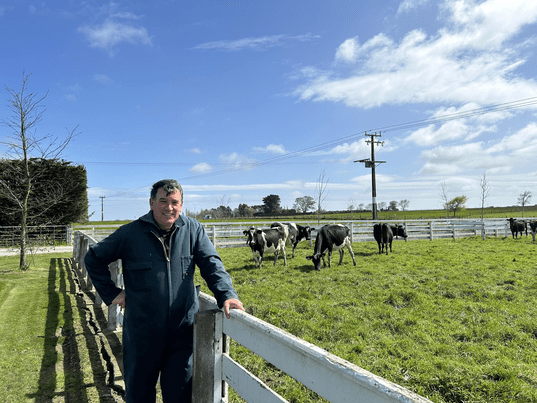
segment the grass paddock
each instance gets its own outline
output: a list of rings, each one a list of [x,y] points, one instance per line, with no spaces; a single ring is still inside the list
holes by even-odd
[[[255,268],[249,247],[218,250],[248,312],[359,366],[437,402],[537,402],[537,279],[535,275],[537,264],[533,259],[537,246],[528,238],[487,238],[471,237],[454,240],[394,241],[392,254],[380,255],[374,242],[353,243],[357,266],[353,266],[346,250],[341,267],[338,254],[334,254],[331,267],[315,271],[311,262],[304,258],[312,252],[305,241],[298,245],[295,258],[289,258],[285,268],[281,258],[274,267],[271,257],[267,255],[262,268]],[[37,257],[31,269],[25,272],[14,271],[18,266],[18,257],[0,257],[0,401],[11,402],[79,401],[88,402],[117,401],[105,383],[106,369],[100,361],[91,358],[95,348],[84,312],[73,292],[73,279],[65,262],[69,254],[50,254]],[[290,402],[319,402],[323,399],[233,341],[231,355]],[[230,402],[242,402],[234,392],[230,391]],[[208,293],[202,279],[198,275],[197,280]]]

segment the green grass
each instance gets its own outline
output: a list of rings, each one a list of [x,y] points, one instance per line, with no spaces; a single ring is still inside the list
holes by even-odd
[[[74,292],[75,288],[72,275],[69,269],[67,257],[71,254],[55,254],[35,255],[31,269],[24,272],[12,270],[18,267],[18,257],[0,257],[0,352],[0,402],[58,402],[62,401],[83,402],[104,402],[111,392],[105,385],[106,371],[97,353],[100,346],[96,343],[86,322],[85,309],[79,303]]]
[[[249,248],[224,249],[219,251],[248,312],[355,364],[436,402],[537,402],[537,396],[537,264],[533,258],[537,248],[530,238],[470,238],[452,240],[394,242],[393,252],[388,256],[378,254],[377,244],[370,242],[352,244],[358,266],[353,266],[347,251],[342,266],[337,266],[338,254],[333,255],[333,266],[317,272],[305,257],[312,253],[305,242],[299,244],[295,259],[289,258],[287,268],[280,259],[275,267],[268,256],[262,269],[255,268]],[[106,390],[103,386],[104,369],[99,361],[92,360],[92,351],[98,348],[89,336],[83,310],[73,292],[73,280],[64,260],[69,254],[35,255],[32,268],[25,272],[17,272],[18,256],[0,258],[0,402],[54,401],[98,402],[106,400]],[[290,402],[319,402],[323,399],[233,341],[231,355]],[[242,402],[238,396],[230,390],[230,402]]]
[[[388,256],[379,254],[374,242],[352,244],[358,264],[354,267],[346,251],[343,266],[337,266],[338,255],[333,256],[332,267],[316,272],[305,256],[311,252],[305,242],[301,243],[294,259],[288,259],[288,266],[284,268],[282,259],[274,267],[270,258],[266,259],[262,269],[254,268],[251,252],[248,248],[220,250],[221,255],[248,312],[355,364],[436,402],[537,402],[537,375],[535,369],[537,362],[537,263],[532,259],[537,247],[530,239],[489,238],[485,241],[476,237],[455,240],[394,242],[394,252]],[[235,358],[289,401],[298,402],[323,401],[286,375],[281,374],[263,360],[234,343],[231,351]],[[234,395],[231,401],[242,401]]]

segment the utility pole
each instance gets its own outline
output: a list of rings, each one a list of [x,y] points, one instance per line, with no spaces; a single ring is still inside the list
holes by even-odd
[[[375,145],[382,145],[385,143],[382,141],[377,141],[373,139],[376,137],[381,137],[381,132],[372,134],[365,133],[366,137],[367,136],[371,138],[365,142],[371,145],[371,159],[365,159],[354,161],[355,162],[360,162],[365,163],[365,168],[372,168],[372,206],[373,220],[377,220],[377,214],[376,191],[376,183],[375,172],[376,164],[384,163],[387,161],[376,161],[375,158],[374,149]]]
[[[105,196],[100,196],[101,200],[101,221],[104,221],[104,200]]]

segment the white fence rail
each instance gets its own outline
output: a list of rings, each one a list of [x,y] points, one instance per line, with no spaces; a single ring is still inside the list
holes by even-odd
[[[352,237],[352,242],[361,242],[374,241],[373,224],[384,222],[394,224],[400,224],[405,227],[410,240],[429,240],[450,238],[454,239],[469,236],[480,236],[484,239],[489,236],[498,237],[507,237],[511,235],[508,219],[486,219],[482,221],[474,219],[435,219],[433,220],[387,220],[323,221],[320,225],[315,221],[293,221],[297,224],[306,225],[316,229],[312,231],[312,240],[314,240],[318,229],[323,225],[340,223],[347,226],[351,229]],[[253,226],[267,228],[275,221],[263,221],[218,223],[204,224],[204,228],[216,248],[239,247],[247,246],[243,231]],[[115,226],[105,225],[107,226],[92,225],[77,228],[95,239],[101,240],[120,226]],[[527,222],[537,220],[534,218],[518,218]]]
[[[223,319],[223,313],[218,309],[215,299],[201,292],[200,297],[200,311],[196,316],[194,328],[194,354],[193,403],[223,403],[228,401],[228,384],[247,402],[264,403],[288,402],[229,356],[229,338],[233,339],[303,384],[308,388],[333,403],[352,403],[356,402],[373,403],[388,403],[403,402],[426,403],[430,401],[396,384],[392,383],[297,337],[241,311],[232,310],[230,319]],[[73,258],[78,265],[81,284],[87,287],[92,288],[84,263],[84,257],[90,246],[96,242],[95,238],[77,230],[73,247]],[[115,330],[122,321],[121,312],[109,308],[108,319],[109,329]],[[120,271],[121,265],[114,261],[110,268],[116,283],[122,286]]]

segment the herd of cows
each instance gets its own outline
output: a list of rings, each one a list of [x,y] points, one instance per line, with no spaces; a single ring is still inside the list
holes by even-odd
[[[280,251],[283,256],[284,266],[287,265],[286,246],[288,241],[292,247],[292,257],[294,257],[297,244],[301,241],[311,239],[311,233],[315,228],[299,225],[295,223],[285,223],[275,222],[268,228],[257,228],[253,227],[243,232],[247,239],[247,243],[250,247],[254,258],[255,265],[261,267],[264,254],[269,253],[274,253],[274,265],[276,264]],[[321,270],[321,260],[326,268],[325,257],[328,253],[328,267],[331,267],[331,256],[333,251],[339,251],[340,256],[339,265],[342,264],[345,246],[347,248],[356,267],[356,261],[352,247],[350,229],[342,224],[325,225],[318,230],[315,241],[313,255],[305,257],[313,263],[315,270]],[[388,247],[392,252],[392,243],[394,235],[397,237],[401,236],[406,241],[408,237],[405,228],[401,225],[391,225],[384,223],[382,224],[375,224],[373,229],[374,237],[378,244],[380,254],[384,252],[388,255]]]
[[[261,267],[264,254],[274,253],[274,266],[278,259],[279,253],[283,254],[284,266],[287,265],[286,246],[288,241],[292,247],[292,257],[294,258],[297,244],[303,240],[311,240],[311,233],[315,228],[288,222],[284,223],[276,222],[269,228],[259,228],[253,227],[243,232],[247,239],[246,243],[250,246],[256,266]],[[340,256],[339,265],[343,262],[344,249],[347,248],[355,266],[356,262],[352,247],[350,229],[342,224],[328,224],[319,229],[316,236],[313,255],[305,257],[313,263],[315,270],[321,270],[321,260],[326,268],[325,256],[328,255],[328,267],[331,267],[331,256],[333,251],[339,251]],[[379,249],[379,254],[392,252],[392,242],[394,237],[401,237],[407,242],[408,236],[404,226],[381,223],[373,225],[373,234]],[[537,231],[537,221],[528,221],[509,218],[509,223],[513,238],[518,238],[518,233],[522,236],[524,232],[528,236],[528,225],[534,242]]]

